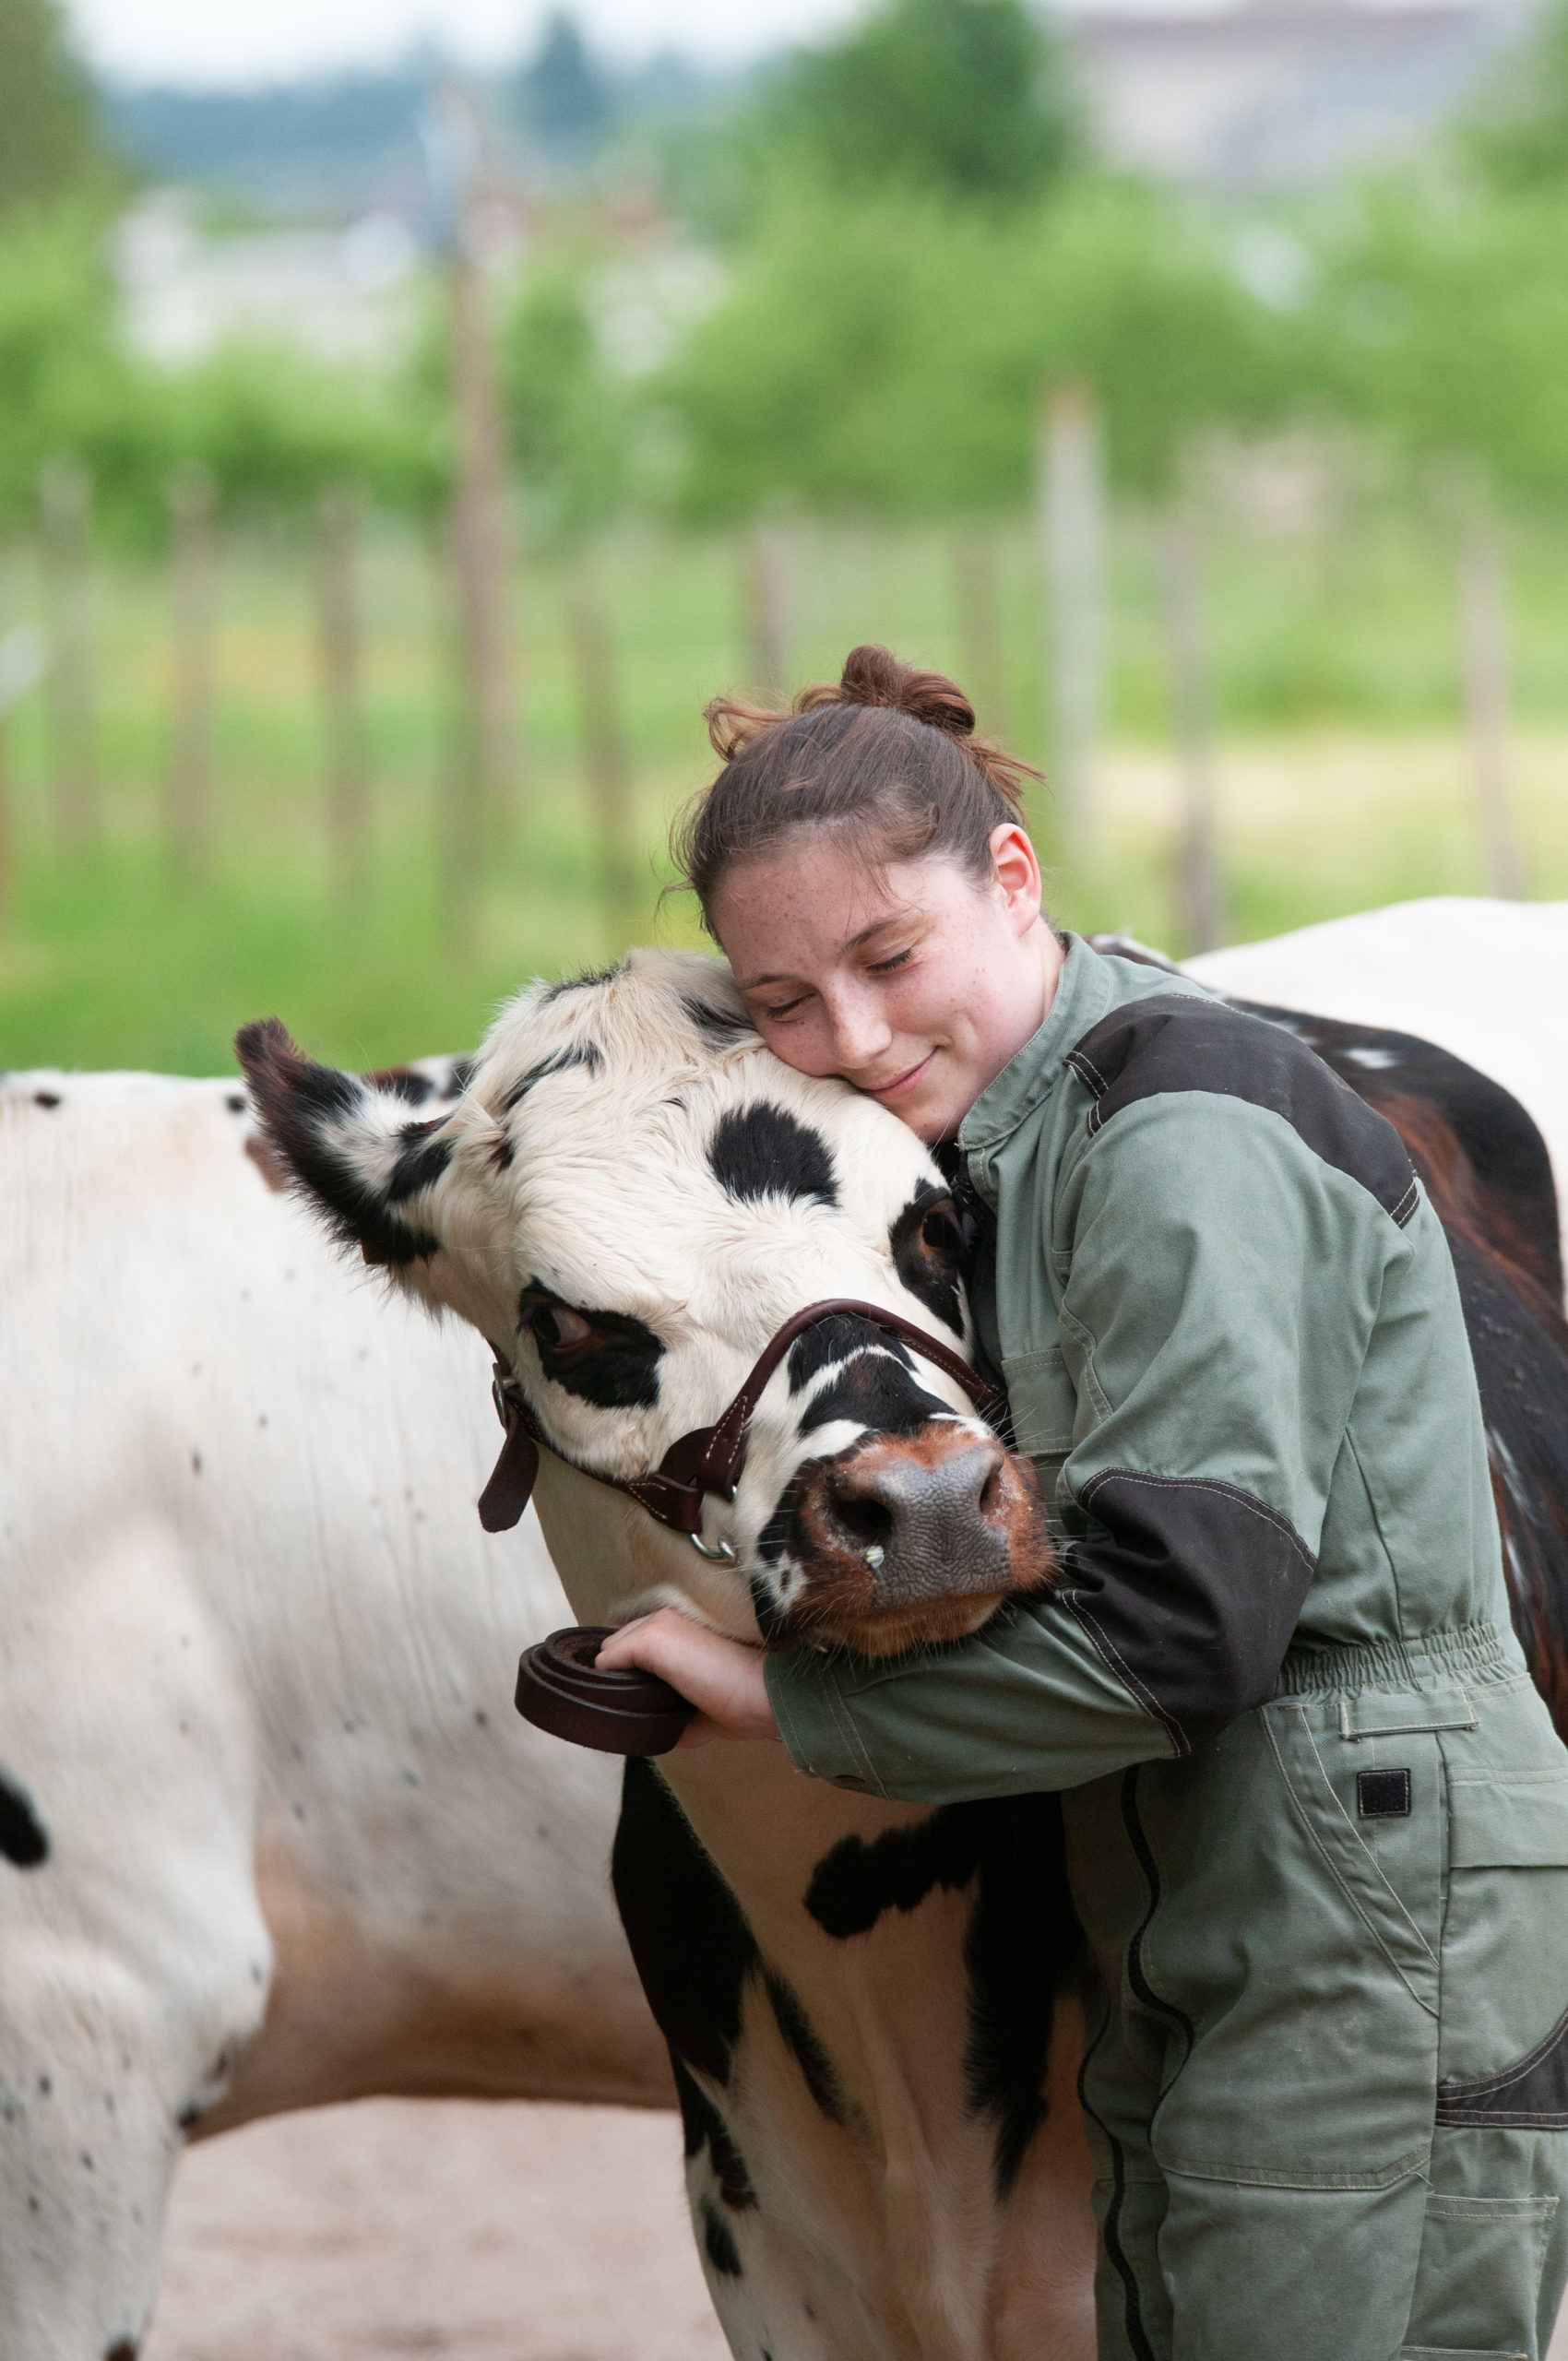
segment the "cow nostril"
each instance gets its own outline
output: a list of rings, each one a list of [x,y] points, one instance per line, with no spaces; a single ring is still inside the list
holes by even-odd
[[[981,1515],[988,1518],[1001,1507],[1005,1463],[999,1458],[989,1473],[980,1493],[979,1505]]]
[[[893,1535],[895,1520],[891,1512],[880,1502],[858,1494],[846,1494],[836,1487],[833,1504],[836,1521],[852,1540],[862,1548],[885,1546]]]

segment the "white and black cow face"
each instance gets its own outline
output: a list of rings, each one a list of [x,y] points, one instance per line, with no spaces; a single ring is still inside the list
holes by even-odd
[[[526,992],[498,1018],[452,1111],[412,1121],[406,1098],[303,1060],[277,1025],[247,1027],[240,1050],[272,1146],[339,1233],[424,1299],[470,1320],[516,1372],[549,1450],[584,1472],[622,1479],[647,1475],[675,1440],[717,1419],[777,1329],[808,1303],[849,1297],[902,1313],[953,1347],[966,1343],[958,1220],[939,1170],[912,1132],[849,1086],[797,1075],[761,1047],[722,963],[691,954],[641,952],[601,978]],[[1006,1453],[949,1378],[872,1323],[839,1315],[798,1337],[760,1398],[735,1500],[709,1502],[705,1542],[734,1550],[733,1584],[764,1636],[840,1641],[877,1654],[975,1629],[1004,1596],[1042,1586],[1052,1567],[1043,1515],[1028,1463]],[[685,1543],[693,1593],[713,1586]]]

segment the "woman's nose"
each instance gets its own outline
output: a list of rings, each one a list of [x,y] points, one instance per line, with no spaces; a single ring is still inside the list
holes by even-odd
[[[885,1052],[893,1038],[892,1028],[873,996],[851,992],[831,997],[827,1008],[835,1061],[840,1071],[849,1074],[866,1067]]]

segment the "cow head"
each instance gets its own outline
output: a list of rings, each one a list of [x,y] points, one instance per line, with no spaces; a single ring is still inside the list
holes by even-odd
[[[762,1048],[723,965],[692,954],[640,952],[604,976],[528,991],[500,1015],[450,1110],[414,1117],[405,1094],[307,1062],[276,1022],[247,1026],[238,1046],[272,1150],[339,1234],[425,1302],[469,1320],[517,1374],[552,1459],[588,1476],[645,1476],[676,1439],[716,1419],[777,1329],[807,1303],[848,1296],[900,1312],[953,1347],[968,1343],[958,1221],[941,1173],[917,1138],[887,1112],[845,1086],[799,1076]],[[799,1336],[761,1395],[735,1500],[710,1502],[705,1540],[735,1552],[721,1572],[619,1494],[599,1493],[600,1547],[634,1566],[614,1599],[619,1610],[669,1597],[741,1636],[837,1642],[881,1654],[975,1630],[1003,1597],[1045,1585],[1053,1561],[1028,1462],[1006,1453],[950,1379],[872,1323],[839,1315]],[[555,1497],[540,1476],[541,1514]]]

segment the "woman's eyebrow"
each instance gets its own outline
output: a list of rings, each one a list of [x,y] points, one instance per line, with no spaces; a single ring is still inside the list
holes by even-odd
[[[921,919],[925,914],[911,904],[873,921],[841,944],[837,955],[841,956],[861,948],[875,936],[888,929],[909,921]],[[777,983],[798,982],[800,979],[784,972],[770,972],[738,980],[740,990],[748,991]]]

